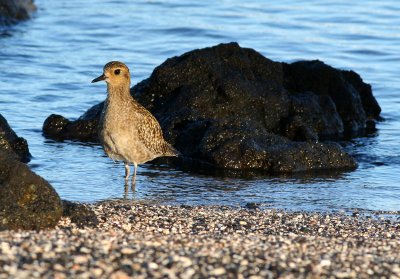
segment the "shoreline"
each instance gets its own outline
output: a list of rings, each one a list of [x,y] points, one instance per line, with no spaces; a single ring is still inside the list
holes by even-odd
[[[0,231],[0,278],[41,278],[45,277],[60,278],[76,277],[81,278],[200,278],[206,277],[223,278],[314,278],[327,277],[346,278],[389,277],[400,278],[400,220],[366,217],[361,214],[342,214],[293,212],[273,209],[252,209],[223,206],[177,206],[117,201],[112,200],[91,204],[80,204],[75,211],[88,213],[83,217],[63,217],[55,229],[39,231]]]

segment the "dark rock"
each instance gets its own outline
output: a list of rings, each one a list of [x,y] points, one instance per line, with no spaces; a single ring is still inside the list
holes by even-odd
[[[341,114],[337,112],[335,99],[328,95],[312,91],[312,87],[301,90],[287,90],[288,79],[285,72],[285,64],[271,61],[253,50],[241,48],[236,44],[227,44],[209,48],[192,51],[181,56],[169,59],[155,69],[150,78],[136,85],[132,90],[133,95],[156,116],[160,123],[167,139],[186,156],[205,161],[222,168],[233,169],[257,169],[275,173],[327,169],[351,169],[356,167],[356,163],[338,144],[328,143],[315,143],[321,137],[328,138],[343,133],[345,129]],[[360,116],[355,113],[346,117],[355,119],[361,124]],[[361,101],[357,110],[363,112]]]
[[[245,208],[251,210],[255,210],[260,209],[260,204],[258,203],[253,202],[249,202],[245,204],[244,207]]]
[[[369,85],[362,82],[361,78],[354,72],[337,70],[318,61],[305,61],[289,64],[271,61],[252,49],[241,48],[235,43],[231,43],[189,52],[177,57],[168,59],[153,71],[152,75],[132,88],[131,93],[138,101],[152,112],[161,124],[166,139],[185,155],[180,164],[199,162],[197,166],[210,165],[220,168],[233,169],[262,170],[274,173],[327,169],[355,169],[356,162],[336,143],[317,143],[321,139],[336,139],[348,131],[353,132],[362,132],[369,121],[379,119],[380,108],[373,96]],[[102,103],[93,107],[77,121],[81,126],[68,123],[69,127],[45,135],[56,139],[73,138],[82,140],[80,134],[89,132],[91,140],[97,137],[95,130],[102,107]],[[85,126],[91,127],[90,131],[79,129]],[[49,129],[46,120],[44,130]]]
[[[367,119],[378,119],[381,109],[372,94],[371,86],[363,82],[360,76],[356,72],[339,70],[327,65],[320,61],[317,60],[313,61],[302,61],[290,64],[282,63],[285,79],[284,86],[292,93],[305,92],[309,91],[328,100],[332,100],[337,112],[338,117],[334,117],[341,123],[329,127],[337,128],[337,130],[328,130],[318,127],[317,131],[323,134],[340,134],[344,132],[353,133],[357,133],[365,129],[366,125]],[[333,112],[331,107],[329,107],[329,113]]]
[[[290,114],[288,117],[281,119],[281,134],[290,139],[296,141],[316,141],[320,138],[331,138],[343,134],[344,130],[343,123],[336,109],[335,103],[333,102],[331,98],[323,95],[317,95],[309,91],[299,93],[295,93],[291,94],[291,99]]]
[[[73,223],[77,224],[77,226],[81,228],[86,227],[96,227],[99,223],[99,222],[95,213],[95,212],[86,206],[82,204],[64,200],[62,201],[63,207],[63,216],[68,217],[70,218]]]
[[[32,0],[0,0],[0,24],[8,24],[16,22],[16,21],[29,19],[32,12],[36,11],[36,7]]]
[[[50,138],[57,140],[73,140],[98,142],[98,137],[97,132],[99,119],[103,103],[101,103],[93,107],[81,117],[75,121],[71,121],[67,119],[60,115],[51,114],[45,121],[43,127],[43,136]],[[96,110],[99,114],[97,115],[92,115],[91,112]]]
[[[62,214],[62,205],[58,195],[50,184],[42,178],[31,171],[27,165],[16,160],[16,156],[9,152],[0,151],[0,229],[14,229],[37,230],[52,227],[56,225]]]
[[[10,152],[16,155],[18,159],[22,162],[29,162],[31,157],[29,150],[27,141],[23,137],[18,137],[16,133],[12,129],[9,125],[6,119],[0,114],[0,151]]]
[[[26,165],[20,162],[28,162],[31,157],[26,140],[17,136],[8,124],[5,118],[0,115],[0,229],[38,229],[54,227],[61,216],[62,209],[59,197],[55,191],[49,183],[31,171]]]

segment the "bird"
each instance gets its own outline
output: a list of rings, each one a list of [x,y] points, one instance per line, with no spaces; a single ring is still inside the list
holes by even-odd
[[[104,104],[99,123],[99,139],[107,156],[116,161],[123,161],[125,166],[125,185],[127,188],[130,172],[130,164],[134,165],[134,171],[131,182],[133,190],[136,183],[136,174],[138,165],[152,160],[159,157],[170,156],[179,156],[182,154],[164,139],[162,130],[159,123],[153,115],[133,98],[130,93],[130,84],[131,78],[129,69],[124,63],[117,61],[111,61],[104,66],[102,75],[92,80],[92,83],[100,81],[105,81],[107,85],[107,96]]]

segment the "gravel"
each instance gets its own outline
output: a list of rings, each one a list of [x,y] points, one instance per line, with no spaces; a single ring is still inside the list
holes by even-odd
[[[132,278],[278,278],[379,278],[400,278],[400,221],[394,217],[374,218],[360,214],[328,214],[281,211],[254,207],[248,208],[236,208],[220,206],[181,206],[159,205],[122,201],[109,201],[101,203],[81,205],[95,212],[98,222],[89,224],[75,223],[68,217],[63,217],[55,229],[39,231],[0,231],[0,278]]]

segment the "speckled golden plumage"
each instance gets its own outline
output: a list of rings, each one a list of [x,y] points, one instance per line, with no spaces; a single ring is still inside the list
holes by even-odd
[[[168,156],[178,156],[179,152],[164,140],[161,128],[158,122],[151,113],[137,102],[130,94],[130,75],[128,67],[122,63],[117,61],[113,61],[105,64],[102,75],[92,81],[93,83],[101,80],[105,80],[107,84],[107,96],[101,116],[99,128],[99,137],[106,154],[114,160],[122,160],[125,164],[125,182],[128,183],[129,175],[129,164],[134,163],[134,173],[132,179],[132,185],[134,185],[136,180],[136,172],[138,164],[141,164],[159,157]]]

